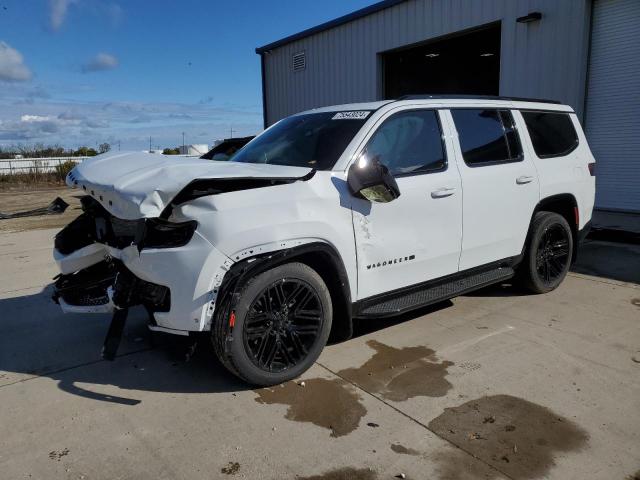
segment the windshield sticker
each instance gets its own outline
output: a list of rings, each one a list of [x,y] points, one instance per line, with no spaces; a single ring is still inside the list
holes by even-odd
[[[335,114],[332,118],[332,120],[345,120],[354,119],[361,120],[366,119],[370,112],[371,111],[346,111],[344,112],[339,112]]]

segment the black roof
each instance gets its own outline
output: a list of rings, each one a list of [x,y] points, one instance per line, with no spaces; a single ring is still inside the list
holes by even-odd
[[[396,101],[403,100],[430,99],[467,99],[490,100],[503,100],[508,101],[531,102],[540,103],[561,104],[561,102],[556,100],[521,97],[495,96],[485,95],[449,94],[451,95],[441,94],[416,94],[414,95],[405,95],[395,99]]]
[[[324,23],[300,32],[263,46],[255,49],[256,53],[262,54],[273,49],[292,42],[315,34],[344,24],[388,8],[392,7],[407,0],[384,0],[346,15]]]

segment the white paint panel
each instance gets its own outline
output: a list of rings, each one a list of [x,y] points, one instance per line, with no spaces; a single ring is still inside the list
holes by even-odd
[[[588,141],[597,163],[596,174],[596,208],[632,211],[640,211],[640,0],[595,0],[593,8],[593,20],[585,128]]]

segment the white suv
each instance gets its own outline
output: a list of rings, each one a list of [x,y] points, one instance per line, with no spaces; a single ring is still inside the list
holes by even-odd
[[[270,385],[296,377],[312,365],[329,338],[346,340],[352,332],[352,319],[395,315],[514,277],[535,294],[554,290],[566,276],[580,240],[589,227],[595,192],[594,160],[578,120],[570,107],[547,101],[499,98],[428,96],[315,109],[281,120],[243,147],[230,161],[220,162],[136,153],[112,153],[84,161],[68,174],[67,183],[88,193],[83,200],[84,213],[56,236],[54,256],[61,270],[54,297],[66,312],[114,312],[102,355],[113,359],[129,306],[144,305],[150,314],[150,329],[184,336],[209,330],[219,359],[234,373],[254,385]]]

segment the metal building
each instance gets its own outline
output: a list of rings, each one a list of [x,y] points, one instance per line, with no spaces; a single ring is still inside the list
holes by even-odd
[[[640,43],[640,0],[387,0],[326,23],[256,49],[262,60],[263,102],[265,127],[295,112],[326,105],[394,98],[406,94],[482,94],[556,99],[572,106],[583,121],[592,150],[598,162],[596,208],[640,212]]]

